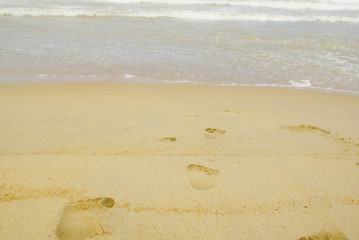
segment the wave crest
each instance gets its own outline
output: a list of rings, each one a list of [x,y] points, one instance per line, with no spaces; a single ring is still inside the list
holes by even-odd
[[[355,0],[342,0],[320,1],[314,2],[316,1],[275,1],[265,0],[267,1],[259,0],[198,0],[100,0],[93,0],[93,2],[106,2],[122,4],[139,4],[143,3],[148,4],[165,4],[188,5],[220,5],[233,6],[256,7],[260,7],[273,8],[284,9],[301,10],[305,9],[339,11],[340,10],[359,10],[359,2]]]
[[[131,11],[123,12],[119,11],[97,10],[66,9],[65,9],[0,9],[0,16],[18,16],[41,17],[114,17],[119,16],[124,17],[147,18],[172,18],[190,20],[224,21],[262,21],[285,22],[322,22],[345,23],[359,23],[359,17],[348,17],[332,15],[333,16],[325,15],[283,15],[259,13],[255,14],[227,13],[203,11],[190,11],[186,10],[180,11]]]

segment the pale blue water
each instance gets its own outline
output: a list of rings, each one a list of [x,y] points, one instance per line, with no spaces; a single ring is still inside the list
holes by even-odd
[[[74,1],[48,0],[36,0],[8,1],[0,0],[0,83],[37,82],[91,82],[98,81],[160,83],[184,83],[222,85],[265,86],[293,87],[335,91],[359,94],[359,0],[305,0],[289,1],[193,0],[145,0],[141,1],[121,0],[78,0]]]

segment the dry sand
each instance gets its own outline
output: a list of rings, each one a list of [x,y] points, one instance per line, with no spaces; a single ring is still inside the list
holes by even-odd
[[[35,85],[0,85],[0,239],[72,239],[124,239],[129,240],[174,239],[297,240],[354,240],[359,238],[359,97],[278,89],[187,86],[89,84]]]

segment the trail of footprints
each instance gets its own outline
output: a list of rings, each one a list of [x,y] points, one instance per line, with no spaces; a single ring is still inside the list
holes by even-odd
[[[187,165],[187,172],[190,180],[190,184],[194,189],[199,190],[208,190],[214,188],[218,180],[220,173],[218,169],[209,168],[201,165],[193,164]],[[351,138],[347,139],[341,137],[340,138],[338,134],[334,135],[331,132],[313,125],[302,125],[297,126],[287,125],[279,127],[279,129],[283,129],[288,130],[295,132],[309,132],[319,134],[324,137],[327,137],[333,140],[338,141],[346,145],[359,147],[359,144],[352,143]],[[206,137],[212,139],[217,137],[226,133],[226,130],[214,128],[206,128],[205,131]],[[174,142],[178,139],[171,137],[167,137],[159,140],[162,141]]]
[[[296,126],[290,125],[284,125],[279,127],[279,129],[292,131],[293,132],[308,132],[321,135],[322,136],[342,144],[343,146],[351,148],[354,147],[359,147],[359,144],[354,142],[352,138],[351,137],[347,138],[342,137],[338,134],[332,133],[329,131],[313,125],[309,125],[301,124]],[[205,131],[205,137],[209,139],[215,139],[222,135],[226,133],[226,130],[214,128],[206,128]],[[176,138],[172,137],[167,137],[163,138],[157,140],[159,141],[164,142],[176,142],[177,140]],[[344,150],[348,152],[348,149]]]
[[[58,225],[55,232],[58,240],[83,240],[89,238],[95,238],[110,234],[115,230],[108,222],[108,214],[110,210],[115,204],[114,199],[107,197],[100,197],[98,198],[87,198],[77,201],[69,203],[64,209]],[[197,190],[208,190],[214,188],[218,179],[220,173],[218,169],[209,168],[201,165],[193,164],[187,165],[187,170],[189,177],[191,186]]]
[[[205,131],[205,137],[209,139],[215,139],[222,135],[226,133],[226,130],[214,128],[206,128]],[[156,141],[161,142],[175,142],[178,140],[174,137],[164,137],[162,138],[156,139]]]
[[[88,199],[84,199],[68,204],[64,209],[59,223],[56,230],[56,235],[59,240],[83,240],[89,238],[98,237],[104,235],[111,234],[112,228],[106,226],[106,214],[115,204],[114,198],[102,197],[100,198]],[[191,187],[196,190],[203,191],[213,189],[216,185],[220,174],[220,170],[196,164],[189,164],[187,167],[187,173]],[[286,125],[278,128],[298,132],[310,132],[319,134],[337,141],[359,147],[359,145],[352,143],[351,139],[345,139],[333,134],[328,131],[313,125],[300,125],[296,126]],[[337,231],[332,232],[321,232],[317,234],[302,237],[296,240],[348,240],[344,233]],[[226,131],[222,129],[212,128],[205,128],[205,137],[209,139],[214,139],[226,133]],[[162,142],[175,142],[178,140],[173,137],[165,137],[156,140]]]

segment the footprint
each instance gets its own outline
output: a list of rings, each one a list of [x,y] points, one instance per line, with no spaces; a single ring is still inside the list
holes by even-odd
[[[341,137],[338,133],[334,134],[329,131],[313,125],[306,125],[302,124],[297,126],[288,125],[280,126],[279,129],[290,130],[288,131],[297,132],[309,132],[313,133],[318,134],[323,137],[325,137],[332,140],[337,142],[343,145],[344,149],[344,151],[349,151],[348,147],[349,148],[353,148],[352,149],[359,146],[359,144],[356,144],[351,137],[347,138]]]
[[[299,240],[348,240],[348,239],[344,233],[340,231],[332,232],[327,232],[323,231],[316,235],[305,236],[298,239]]]
[[[184,115],[186,121],[194,121],[195,119],[200,117],[200,115],[198,114],[188,114]]]
[[[219,137],[221,135],[225,134],[226,132],[225,130],[213,128],[209,128],[205,129],[206,132],[205,137],[211,139],[213,139]]]
[[[191,164],[187,166],[187,170],[189,174],[190,179],[190,183],[193,188],[197,190],[208,190],[214,188],[217,182],[220,172],[220,171],[216,169],[208,168],[204,166],[193,164]]]
[[[229,113],[233,115],[237,115],[241,113],[238,111],[228,110],[224,110],[224,112]]]
[[[328,131],[313,125],[308,125],[300,124],[302,125],[294,126],[289,125],[278,127],[281,129],[285,129],[296,132],[315,132],[323,134],[330,134],[332,133]]]
[[[165,142],[173,142],[177,141],[177,139],[173,137],[164,137],[166,138],[162,138],[158,139],[158,141]]]
[[[200,115],[198,114],[187,114],[183,116],[187,117],[200,117]]]
[[[112,198],[104,197],[99,198],[91,199],[83,199],[69,204],[65,207],[61,218],[58,226],[56,230],[56,235],[59,240],[81,240],[96,236],[107,234],[111,232],[108,227],[104,226],[104,218],[106,211],[114,206],[115,202]]]

